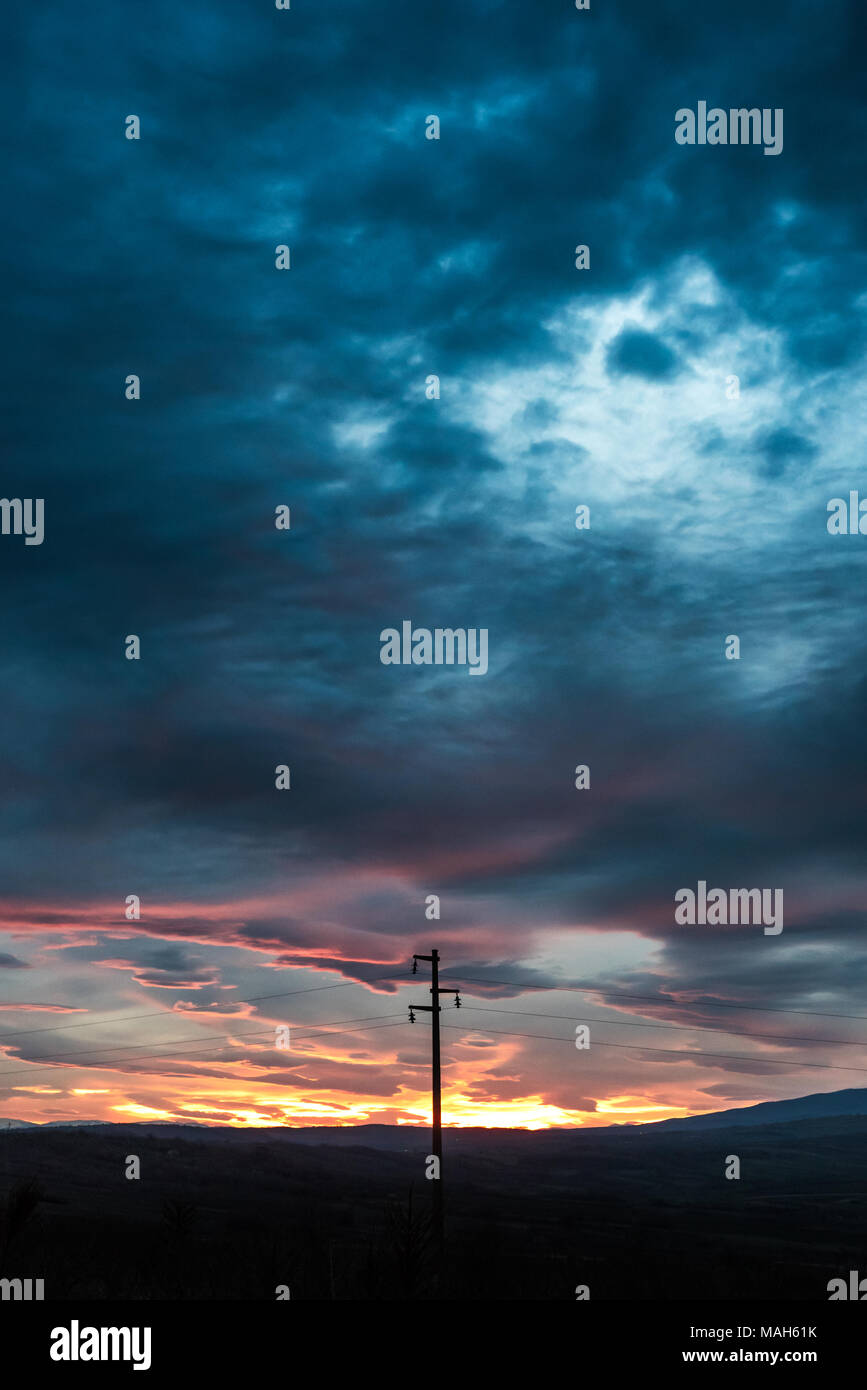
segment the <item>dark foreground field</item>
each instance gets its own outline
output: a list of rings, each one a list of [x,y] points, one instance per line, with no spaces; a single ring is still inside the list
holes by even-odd
[[[44,1278],[46,1299],[274,1299],[277,1285],[289,1285],[292,1299],[412,1299],[432,1296],[428,1219],[431,1183],[424,1178],[429,1132],[371,1126],[355,1130],[257,1131],[130,1125],[95,1128],[22,1129],[0,1134],[0,1277]],[[441,1298],[571,1300],[582,1283],[595,1299],[827,1299],[827,1281],[859,1268],[867,1276],[867,1116],[843,1116],[692,1132],[639,1128],[575,1131],[447,1131],[445,1142],[448,1253]],[[126,1158],[134,1153],[141,1159],[141,1180],[125,1178]],[[741,1158],[741,1180],[723,1176],[729,1154]]]

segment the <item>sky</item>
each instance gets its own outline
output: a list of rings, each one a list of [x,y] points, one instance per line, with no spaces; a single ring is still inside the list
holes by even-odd
[[[44,499],[44,542],[0,535],[0,817],[0,1114],[30,1121],[167,1119],[243,1126],[428,1122],[430,1016],[408,1023],[407,1004],[429,1002],[428,965],[409,975],[412,954],[440,950],[444,984],[461,987],[462,1011],[444,1000],[444,1122],[455,1125],[588,1126],[654,1120],[865,1084],[864,1040],[867,717],[864,606],[866,537],[828,534],[828,501],[867,489],[865,108],[855,0],[735,0],[723,6],[595,0],[581,13],[564,0],[338,0],[279,11],[265,0],[73,7],[50,1],[11,16],[4,48],[6,178],[3,497]],[[784,149],[677,144],[674,113],[698,105],[783,110]],[[785,927],[677,925],[674,894],[698,885],[782,889]],[[488,631],[488,668],[382,664],[380,633],[403,623]],[[590,1022],[590,1048],[575,1048],[575,1026]]]

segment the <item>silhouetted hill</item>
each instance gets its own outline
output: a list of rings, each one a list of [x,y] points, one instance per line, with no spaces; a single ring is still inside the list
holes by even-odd
[[[867,1115],[867,1088],[855,1088],[827,1093],[821,1093],[784,1101],[764,1102],[748,1107],[656,1122],[649,1127],[671,1131],[685,1129],[695,1131],[705,1129],[787,1122],[791,1120],[840,1115]]]
[[[576,1284],[589,1283],[593,1298],[824,1299],[828,1280],[862,1267],[867,1243],[867,1114],[825,1114],[785,1121],[772,1105],[770,1122],[741,1124],[742,1111],[728,1112],[729,1125],[670,1128],[660,1124],[564,1130],[448,1130],[444,1136],[448,1261],[443,1297],[466,1299],[573,1299]],[[432,1184],[424,1177],[431,1136],[426,1128],[384,1127],[243,1130],[171,1125],[26,1126],[0,1132],[0,1232],[7,1212],[31,1212],[17,1226],[0,1275],[26,1269],[46,1280],[46,1298],[272,1299],[277,1284],[289,1284],[294,1300],[429,1298],[432,1294],[429,1224]],[[740,1161],[740,1179],[726,1177],[732,1154]],[[127,1177],[132,1156],[139,1160],[139,1176]]]

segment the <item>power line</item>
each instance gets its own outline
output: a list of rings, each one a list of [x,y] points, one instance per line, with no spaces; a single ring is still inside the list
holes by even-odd
[[[471,983],[506,986],[518,990],[566,992],[587,992],[611,995],[616,998],[650,1001],[658,1006],[727,1008],[746,1010],[755,1013],[790,1013],[804,1016],[853,1019],[867,1022],[867,1015],[857,1015],[793,1009],[780,1009],[749,1004],[741,1004],[728,1001],[687,1001],[654,995],[636,994],[615,990],[603,985],[584,986],[566,985],[543,985],[533,982],[517,982],[513,980],[497,980],[461,976]]]
[[[867,1046],[863,1040],[817,1038],[806,1036],[758,1033],[722,1028],[701,1024],[681,1025],[665,1023],[637,1022],[618,1019],[591,1018],[583,1019],[576,1017],[511,1009],[490,1008],[482,1006],[463,1005],[471,1012],[491,1012],[512,1015],[547,1018],[573,1023],[592,1023],[624,1027],[666,1029],[676,1031],[712,1031],[739,1037],[767,1039],[782,1042],[815,1043],[821,1045],[838,1045]]]
[[[102,1026],[109,1023],[138,1021],[151,1018],[163,1018],[176,1010],[161,1010],[139,1015],[118,1015],[107,1019],[82,1021],[77,1023],[49,1026],[24,1031],[16,1030],[0,1034],[0,1043],[4,1037],[24,1037],[42,1033],[71,1030],[85,1027]],[[239,1004],[251,1004],[279,998],[285,998],[301,994],[346,988],[391,978],[395,975],[396,971],[390,971],[386,974],[372,978],[368,981],[346,981],[336,984],[275,993],[231,1002]]]
[[[504,986],[516,989],[544,992],[571,992],[592,993],[639,1001],[650,1002],[660,1007],[736,1009],[757,1013],[789,1013],[802,1016],[847,1019],[867,1021],[867,1016],[794,1009],[778,1009],[724,1001],[688,1001],[610,989],[606,986],[544,985],[533,982],[520,982],[477,977],[462,977],[469,983]],[[39,1029],[15,1030],[0,1034],[0,1045],[4,1038],[20,1038],[43,1034],[104,1025],[116,1022],[124,1023],[155,1018],[164,1018],[176,1011],[161,1010],[137,1015],[117,1015],[106,1019],[81,1021],[76,1023],[48,1026]],[[364,988],[368,985],[388,979],[402,987],[406,982],[396,979],[397,969],[365,980],[351,980],[328,985],[281,992],[232,1001],[240,1005],[253,1004],[317,992],[356,987]],[[742,1036],[773,1036],[710,1028],[709,1031],[727,1032]],[[648,1024],[634,1026],[677,1026]],[[850,1040],[836,1040],[842,1045]],[[818,1042],[824,1040],[806,1039]]]
[[[135,1060],[147,1062],[151,1056],[158,1056],[165,1048],[214,1046],[240,1038],[272,1036],[274,1030],[269,1028],[242,1034],[235,1033],[204,1039],[185,1039],[155,1045],[159,1052],[151,1050],[148,1056]],[[358,1027],[340,1028],[335,1025],[348,1024],[360,1024],[387,1019],[403,1019],[403,1013],[370,1016],[366,1019],[338,1020],[333,1024],[323,1025],[312,1024],[293,1026],[293,1031],[320,1028],[324,1030],[301,1038],[302,1043],[308,1041],[313,1037],[330,1036],[342,1032],[369,1031]],[[122,1051],[153,1049],[153,1044],[144,1043],[136,1045],[113,1046],[100,1049],[78,1050],[59,1055],[64,1058],[89,1057],[108,1051],[115,1053]],[[0,1071],[0,1076],[30,1073],[33,1066],[40,1066],[45,1070],[75,1068],[75,1063],[66,1061],[55,1064],[32,1058],[25,1066]],[[94,1064],[80,1063],[84,1069],[97,1069],[110,1067],[117,1058],[109,1058],[107,1062]]]
[[[159,1057],[166,1049],[212,1047],[240,1039],[271,1036],[272,1028],[236,1033],[207,1038],[191,1038],[163,1043],[128,1045],[70,1051],[59,1056],[65,1060],[54,1064],[34,1059],[19,1067],[0,1071],[0,1076],[33,1074],[33,1066],[45,1070],[75,1069],[73,1058],[98,1056],[101,1052],[115,1053],[151,1049],[147,1056],[135,1060],[147,1063],[150,1057]],[[594,1046],[676,1055],[692,1059],[709,1058],[867,1073],[867,1069],[789,1059],[645,1046],[641,1043],[627,1044],[595,1040]],[[642,1028],[661,1028],[673,1031],[712,1031],[738,1037],[757,1038],[781,1043],[802,1042],[833,1046],[865,1045],[857,1040],[808,1038],[792,1035],[756,1033],[697,1024],[683,1025],[614,1019],[589,1019],[590,1023]],[[540,985],[536,983],[466,977],[469,984],[497,985],[526,990],[605,994],[653,1003],[659,1006],[697,1007],[696,1001],[684,1001],[611,990],[603,986]],[[374,1028],[398,1026],[403,1014],[376,1015],[358,1019],[341,1019],[325,1025],[309,1024],[292,1025],[292,1031],[306,1033],[299,1041],[349,1032],[366,1032]],[[111,1018],[0,1035],[0,1039],[80,1028],[166,1017],[166,1010],[139,1015],[121,1015]],[[233,1001],[243,1005],[317,992],[365,985],[384,979],[395,979],[395,970],[365,981],[345,981],[332,985],[311,987]],[[789,1009],[760,1008],[731,1002],[716,1001],[703,1007],[745,1009],[752,1012],[789,1013],[813,1017],[825,1017],[867,1020],[867,1016]],[[504,1008],[466,1005],[473,1012],[490,1012],[577,1022],[567,1016]],[[549,1042],[573,1042],[572,1038],[557,1038],[514,1031],[483,1029],[495,1036],[509,1036]],[[108,1068],[124,1059],[113,1056],[103,1063],[80,1063],[85,1070]],[[440,1025],[459,1031],[462,1025]]]
[[[705,1057],[738,1060],[753,1063],[791,1066],[795,1065],[821,1069],[854,1071],[867,1074],[867,1068],[840,1066],[829,1064],[807,1062],[800,1059],[781,1059],[678,1049],[654,1048],[638,1043],[629,1044],[597,1041],[592,1046],[663,1053],[697,1059]],[[575,1042],[572,1038],[555,1038],[548,1035],[534,1035],[506,1030],[497,1030],[481,1028],[474,1031],[496,1035],[530,1038],[550,1042]],[[441,1024],[441,1028],[460,1029],[460,1025]]]

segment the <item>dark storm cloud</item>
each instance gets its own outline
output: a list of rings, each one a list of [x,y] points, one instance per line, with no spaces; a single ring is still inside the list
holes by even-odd
[[[861,920],[839,903],[863,882],[863,556],[826,548],[825,501],[857,484],[864,438],[842,415],[841,380],[865,351],[864,109],[852,3],[731,3],[718,13],[634,2],[579,15],[560,4],[339,5],[287,15],[226,1],[191,11],[161,3],[135,19],[113,6],[40,6],[11,33],[10,94],[19,111],[6,246],[14,329],[7,336],[8,435],[2,494],[46,498],[46,543],[34,549],[2,537],[4,683],[2,869],[8,895],[45,905],[75,899],[220,901],[285,884],[286,911],[240,914],[230,940],[372,982],[421,924],[398,895],[296,907],[288,890],[306,873],[349,877],[363,867],[460,896],[466,939],[453,945],[477,976],[505,979],[530,926],[632,929],[660,940],[666,982],[753,1001],[855,991],[864,969],[845,954]],[[673,935],[673,893],[698,879],[785,886],[785,935],[816,942],[820,957],[754,957],[752,938],[699,948]],[[610,413],[677,415],[696,469],[653,477],[565,419],[575,400],[592,399],[588,363],[606,310]],[[490,629],[489,675],[382,668],[378,633],[399,621]],[[674,111],[698,102],[785,108],[785,152],[676,146]],[[744,341],[741,395],[773,402],[743,437],[687,397],[716,344]],[[90,957],[123,959],[142,985],[208,986],[207,963],[100,944]],[[472,392],[507,379],[514,393],[489,425]],[[153,913],[140,930],[199,937],[202,923]],[[805,862],[828,888],[828,904],[802,900]],[[577,543],[570,518],[578,501],[593,504],[593,529]],[[341,930],[375,935],[384,950],[338,949]],[[716,299],[685,287],[687,264],[714,276]],[[629,297],[643,292],[660,328],[634,323]],[[41,72],[27,97],[18,83],[16,52]],[[593,765],[587,805],[571,782],[576,762]],[[741,667],[720,660],[727,632],[743,639]],[[292,796],[274,792],[274,767],[292,765]],[[127,373],[141,374],[141,402],[122,399]],[[292,506],[292,532],[274,531],[274,507]],[[274,270],[275,245],[292,245],[292,271]],[[126,634],[141,635],[142,661],[123,660]],[[141,142],[122,138],[128,112],[142,117]],[[574,246],[591,245],[592,270],[574,270]],[[441,115],[442,140],[424,141],[427,113]],[[424,399],[427,374],[441,375],[442,400]],[[714,489],[727,474],[744,480],[736,496]],[[551,321],[574,311],[575,324],[558,335]],[[780,361],[759,350],[775,334]]]
[[[674,375],[677,367],[677,359],[668,346],[652,334],[627,327],[609,347],[607,356],[609,371],[616,375],[635,374],[653,380],[660,380]]]
[[[173,945],[165,944],[155,951],[146,952],[148,963],[144,966],[136,960],[121,957],[93,961],[95,965],[130,972],[134,981],[141,986],[165,989],[184,989],[197,990],[207,988],[216,984],[220,976],[203,958],[187,952]],[[140,951],[142,943],[137,943]]]

